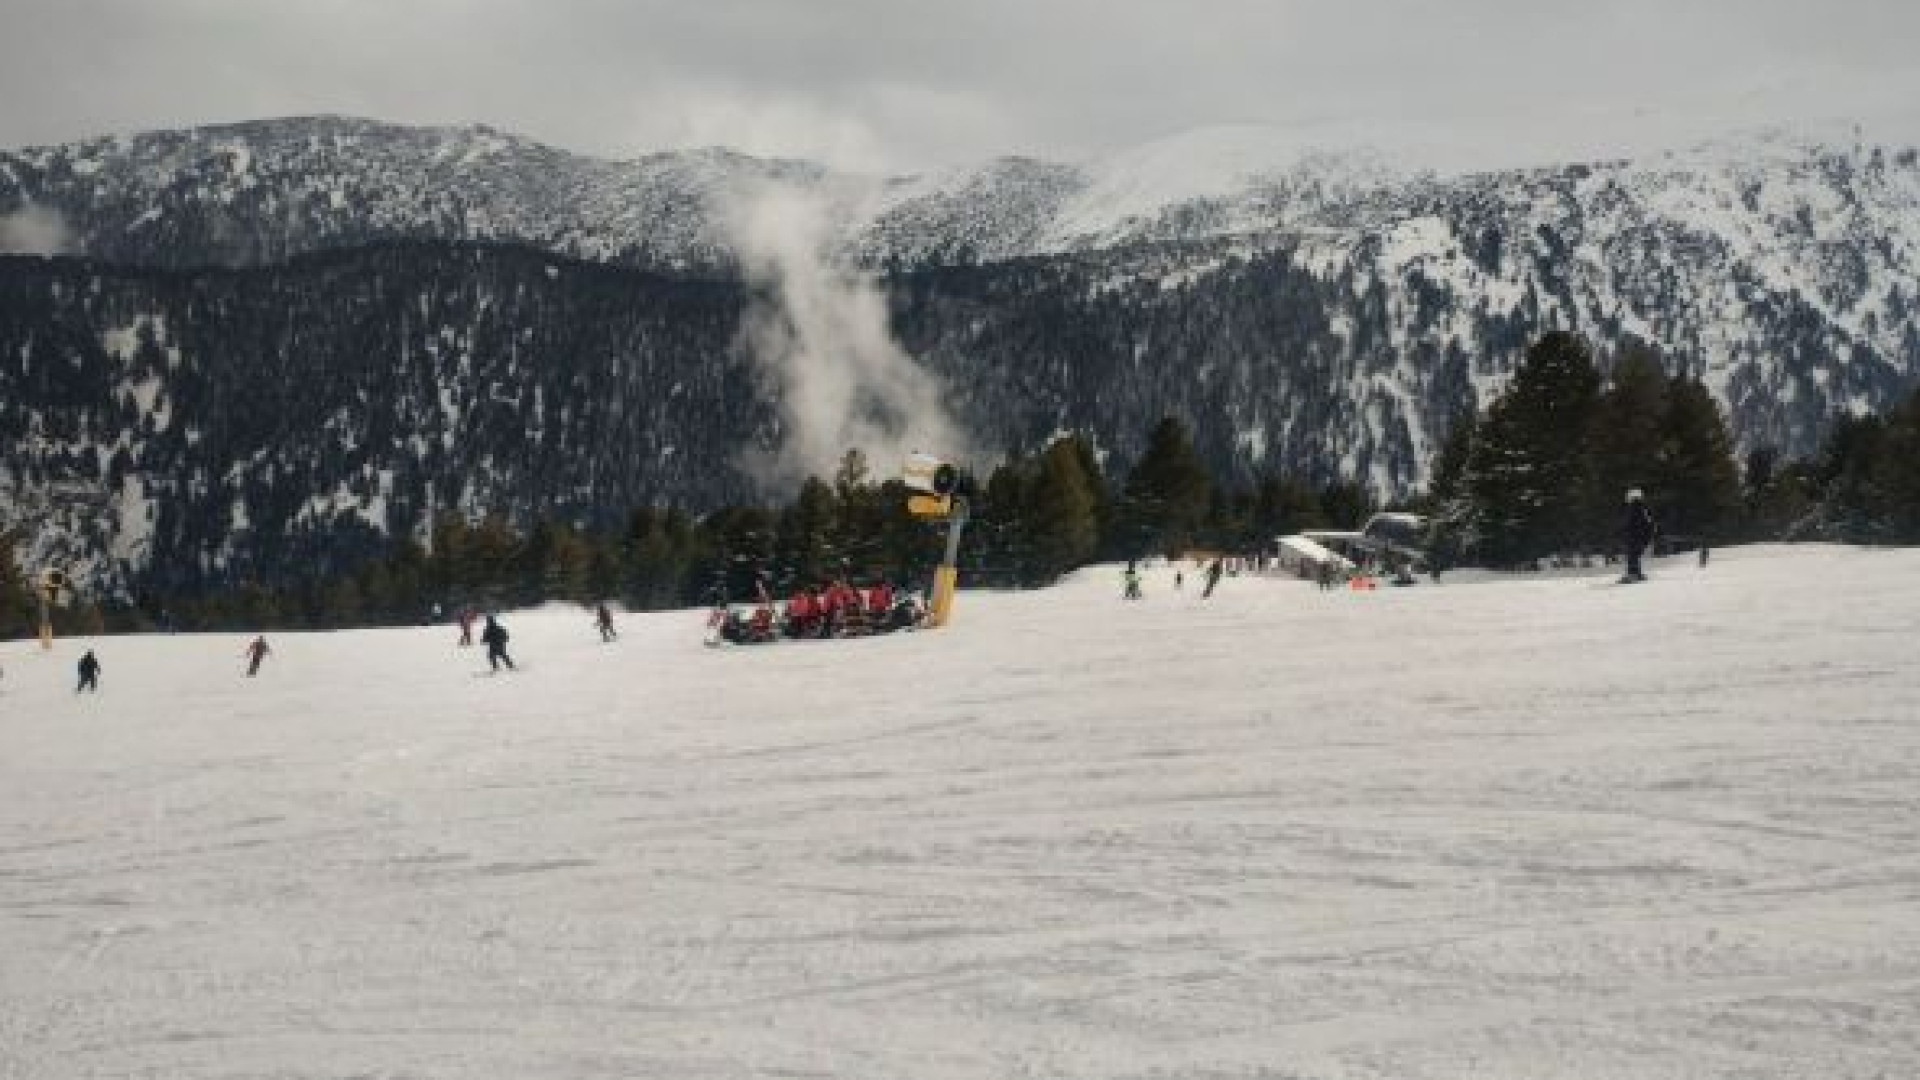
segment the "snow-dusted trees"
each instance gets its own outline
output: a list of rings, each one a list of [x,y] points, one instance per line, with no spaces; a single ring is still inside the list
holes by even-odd
[[[1584,339],[1562,331],[1546,335],[1529,350],[1506,392],[1496,399],[1480,424],[1464,483],[1478,555],[1495,564],[1507,564],[1580,547],[1591,489],[1592,470],[1588,442],[1599,400],[1600,377]]]
[[[1622,500],[1627,489],[1642,488],[1665,534],[1696,540],[1723,540],[1739,529],[1741,486],[1724,414],[1700,381],[1684,376],[1668,378],[1651,352],[1635,347],[1619,357],[1605,386],[1584,339],[1557,331],[1544,336],[1531,348],[1509,387],[1482,416],[1460,419],[1434,461],[1435,547],[1447,561],[1463,558],[1504,566],[1556,554],[1614,551]]]

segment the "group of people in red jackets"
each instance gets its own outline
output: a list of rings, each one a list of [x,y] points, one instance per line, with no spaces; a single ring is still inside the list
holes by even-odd
[[[797,588],[784,604],[785,636],[796,638],[850,636],[900,628],[892,624],[897,600],[892,586],[883,579],[864,587],[855,587],[842,578],[823,588],[818,586]]]
[[[844,576],[827,585],[798,587],[783,603],[775,603],[762,587],[760,603],[748,615],[737,612],[724,605],[717,606],[709,624],[713,640],[744,644],[772,642],[782,637],[799,639],[861,636],[917,627],[925,620],[926,612],[918,596],[909,590],[896,590],[884,578],[863,586],[852,585]]]

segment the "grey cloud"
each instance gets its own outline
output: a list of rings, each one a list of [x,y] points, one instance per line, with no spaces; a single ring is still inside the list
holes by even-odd
[[[347,0],[291,4],[253,0],[1,0],[0,146],[52,142],[98,133],[292,113],[343,112],[407,122],[485,122],[579,150],[620,156],[676,145],[725,142],[753,152],[821,156],[863,168],[913,168],[1012,152],[1082,157],[1210,123],[1257,123],[1408,143],[1461,158],[1567,153],[1761,123],[1848,117],[1904,123],[1920,110],[1920,67],[1903,54],[1920,35],[1920,6],[1895,0],[1722,0],[1613,2],[1244,0],[1132,3],[1109,0],[703,0]]]

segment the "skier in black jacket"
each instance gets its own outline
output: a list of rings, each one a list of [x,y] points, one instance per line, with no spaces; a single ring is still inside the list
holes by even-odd
[[[101,666],[92,650],[88,650],[78,663],[77,667],[79,679],[76,691],[98,691],[98,678]]]
[[[1215,558],[1207,568],[1205,574],[1205,586],[1203,592],[1203,599],[1210,598],[1217,586],[1224,571],[1223,563],[1221,558]]]
[[[492,670],[497,671],[503,662],[509,671],[516,669],[514,663],[505,650],[509,636],[507,631],[495,619],[491,614],[485,617],[485,626],[481,638],[487,649],[487,656]]]
[[[1633,583],[1646,581],[1641,562],[1642,555],[1651,543],[1656,531],[1655,523],[1645,503],[1642,491],[1636,488],[1628,491],[1626,497],[1626,512],[1623,528],[1627,567],[1620,583]]]

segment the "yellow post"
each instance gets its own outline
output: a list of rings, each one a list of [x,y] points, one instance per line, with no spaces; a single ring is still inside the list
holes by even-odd
[[[949,565],[942,565],[936,568],[929,614],[929,621],[933,627],[944,627],[949,619],[957,585],[957,567]]]
[[[935,628],[944,627],[950,620],[957,589],[958,570],[957,565],[961,535],[969,517],[969,506],[966,497],[958,495],[914,496],[909,501],[909,510],[918,516],[944,518],[949,526],[942,562],[936,567],[928,609],[928,624]]]

